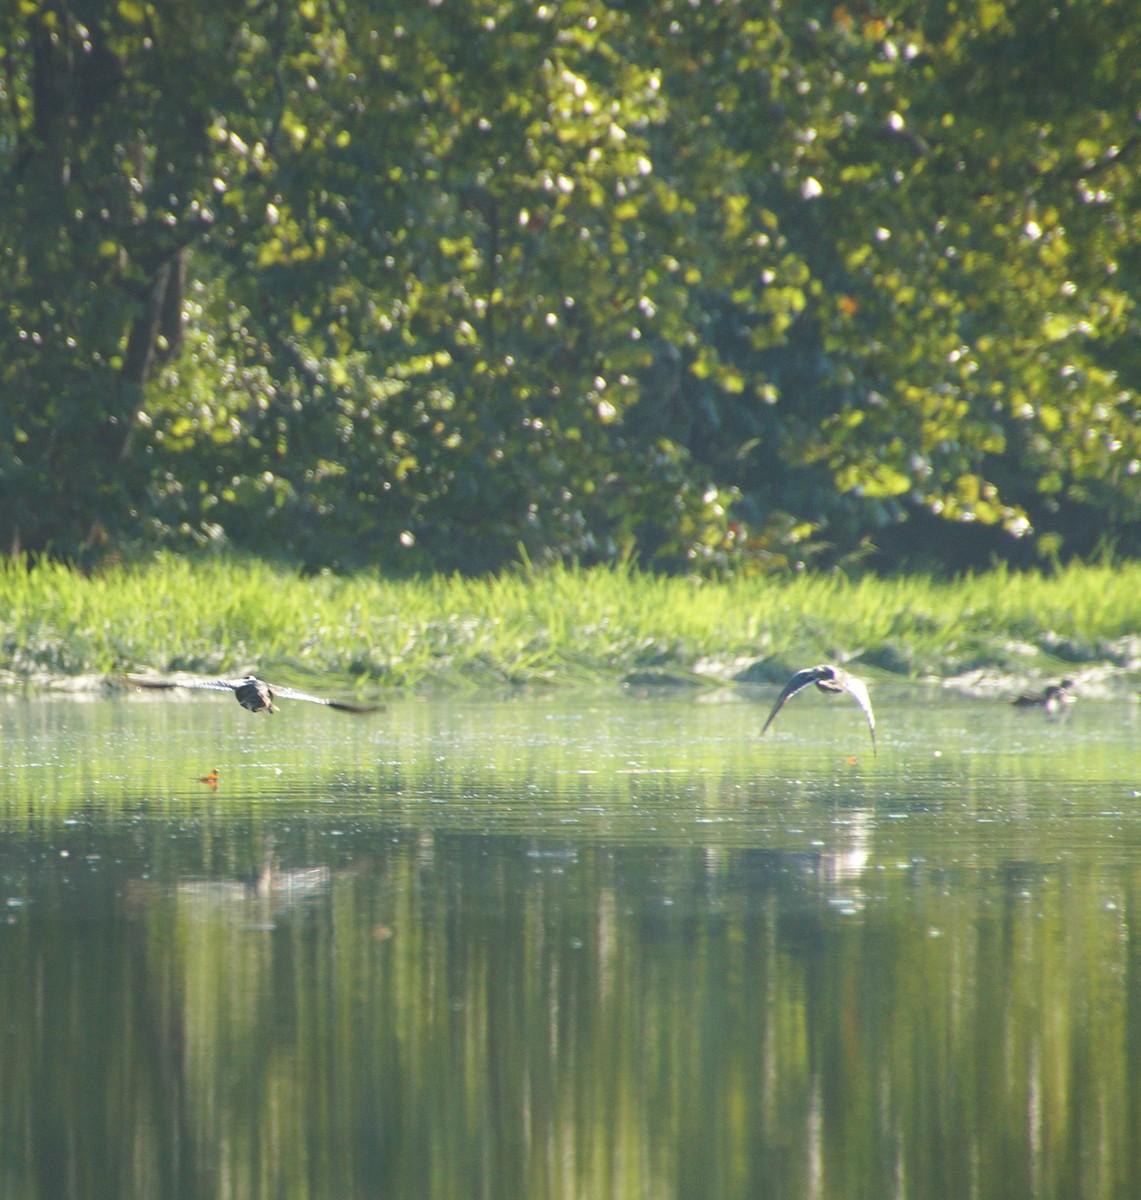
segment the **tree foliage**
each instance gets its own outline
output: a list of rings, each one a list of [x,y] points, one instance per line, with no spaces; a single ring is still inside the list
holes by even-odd
[[[319,565],[484,570],[517,555],[598,558],[633,552],[663,567],[785,565],[815,551],[836,558],[873,539],[899,556],[909,545],[898,530],[986,526],[1007,532],[987,545],[1082,553],[1104,536],[1141,550],[1136,304],[1138,81],[1141,22],[1126,3],[1076,0],[1049,13],[1017,0],[991,0],[972,9],[898,3],[853,8],[808,3],[445,0],[372,6],[356,0],[176,4],[171,0],[19,0],[1,14],[0,223],[0,536],[6,549],[73,555],[158,539],[221,540]]]

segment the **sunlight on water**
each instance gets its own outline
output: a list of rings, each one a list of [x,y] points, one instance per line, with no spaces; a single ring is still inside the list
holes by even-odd
[[[31,1197],[578,1197],[1133,1197],[1141,1193],[1141,941],[1141,766],[1138,706],[1080,702],[1062,719],[918,689],[877,694],[879,754],[847,697],[798,696],[762,739],[772,691],[401,700],[363,718],[297,704],[258,718],[218,695],[5,698],[0,710],[0,1197]]]

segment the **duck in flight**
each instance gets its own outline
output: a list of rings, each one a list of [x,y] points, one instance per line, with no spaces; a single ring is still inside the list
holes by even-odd
[[[837,693],[846,692],[852,696],[863,712],[869,726],[874,754],[876,753],[875,730],[875,719],[867,687],[862,680],[839,667],[827,663],[796,671],[779,695],[762,730],[763,735],[786,702],[803,689],[813,684],[820,690],[827,693]]]
[[[322,705],[341,711],[360,714],[378,711],[384,706],[360,704],[333,700],[287,687],[273,686],[250,675],[236,681],[193,678],[166,679],[143,676],[126,676],[126,682],[134,687],[156,689],[193,688],[232,692],[243,708],[255,713],[263,712],[272,713],[277,711],[276,699],[280,698],[300,700]]]
[[[1059,683],[1046,686],[1041,692],[1026,692],[1021,694],[1012,701],[1013,706],[1024,708],[1040,707],[1050,716],[1059,715],[1067,705],[1075,702],[1076,698],[1072,692],[1073,680],[1065,677]]]

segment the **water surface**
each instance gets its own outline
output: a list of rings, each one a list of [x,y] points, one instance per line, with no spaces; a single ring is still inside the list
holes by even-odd
[[[848,698],[797,697],[763,740],[758,735],[772,692],[485,696],[446,701],[402,700],[364,719],[297,704],[258,718],[221,695],[0,700],[0,1197],[563,1198],[1135,1197],[1141,1193],[1141,761],[1138,707],[1081,702],[1063,720],[919,690],[877,696],[879,755]]]

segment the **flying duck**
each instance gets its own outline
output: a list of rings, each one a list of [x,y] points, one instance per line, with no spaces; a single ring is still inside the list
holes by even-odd
[[[1061,713],[1066,705],[1074,703],[1077,698],[1072,694],[1073,680],[1065,677],[1059,683],[1046,686],[1041,692],[1026,692],[1021,694],[1012,701],[1013,706],[1027,708],[1035,707],[1042,708],[1049,716],[1055,716]]]
[[[126,683],[136,687],[155,689],[193,688],[232,692],[242,707],[254,713],[278,711],[274,698],[294,699],[322,705],[341,711],[360,714],[378,711],[384,706],[359,704],[333,700],[287,687],[273,686],[250,675],[237,681],[191,678],[166,679],[143,676],[125,676]]]
[[[796,671],[779,695],[762,730],[763,735],[786,702],[801,690],[814,683],[819,690],[828,693],[846,692],[854,698],[866,717],[875,754],[876,750],[875,733],[875,719],[867,687],[862,680],[839,667],[827,663]]]

